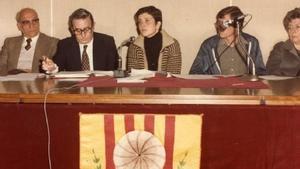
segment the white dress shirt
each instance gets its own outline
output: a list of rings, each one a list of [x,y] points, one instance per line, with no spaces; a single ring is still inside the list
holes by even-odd
[[[81,58],[82,56],[84,45],[87,45],[87,47],[86,51],[88,55],[90,68],[90,71],[93,71],[94,70],[93,59],[93,38],[89,43],[85,44],[79,44],[80,50],[80,54]]]

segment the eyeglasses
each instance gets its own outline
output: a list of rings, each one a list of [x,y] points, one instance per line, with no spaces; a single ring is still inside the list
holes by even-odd
[[[80,29],[79,28],[73,29],[73,32],[77,35],[83,35],[81,34],[85,33],[83,34],[90,33],[92,29],[91,27],[86,27],[88,28]]]
[[[32,24],[33,25],[37,25],[39,22],[39,18],[35,18],[37,19],[27,20],[20,21],[21,24],[25,26]]]
[[[300,25],[295,25],[297,26],[288,26],[288,31],[291,32],[295,32],[293,31],[297,32],[300,31]]]

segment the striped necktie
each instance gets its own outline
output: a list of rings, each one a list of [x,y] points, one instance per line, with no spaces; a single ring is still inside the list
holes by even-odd
[[[81,64],[82,62],[82,67],[81,67],[83,71],[90,70],[89,58],[86,50],[88,46],[89,45],[84,45],[84,47],[82,55],[82,59]]]
[[[30,44],[32,40],[33,39],[29,38],[26,40],[27,43],[25,47],[26,50],[29,50],[31,48],[31,44]]]

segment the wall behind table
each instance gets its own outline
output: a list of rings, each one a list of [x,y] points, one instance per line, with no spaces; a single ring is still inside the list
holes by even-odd
[[[285,40],[287,36],[282,25],[282,20],[287,11],[294,8],[299,4],[299,0],[278,0],[274,1],[268,0],[260,1],[262,0],[212,0],[208,1],[190,0],[118,0],[50,0],[45,1],[33,0],[0,0],[0,42],[2,46],[5,37],[18,35],[20,34],[16,26],[15,15],[20,8],[26,7],[30,7],[34,8],[38,11],[41,23],[41,31],[59,38],[63,38],[70,35],[67,28],[67,24],[68,16],[76,9],[81,7],[90,10],[93,14],[96,22],[95,31],[106,33],[114,36],[117,46],[128,37],[137,35],[133,18],[134,13],[141,7],[148,5],[154,5],[162,10],[163,14],[163,28],[180,42],[182,50],[183,62],[183,69],[182,73],[188,73],[191,65],[203,40],[215,33],[214,25],[216,13],[222,8],[231,5],[236,5],[240,6],[243,12],[252,14],[253,18],[244,31],[252,34],[259,39],[264,57],[264,61],[266,61],[270,51],[275,43],[281,40]],[[125,50],[124,48],[123,55],[125,55]]]

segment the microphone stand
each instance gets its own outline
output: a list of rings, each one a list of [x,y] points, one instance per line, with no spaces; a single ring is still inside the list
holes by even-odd
[[[238,43],[240,43],[241,47],[243,50],[243,51],[246,55],[247,60],[247,64],[248,74],[245,74],[247,75],[242,78],[245,79],[249,81],[257,81],[259,80],[256,74],[256,72],[255,63],[253,59],[250,55],[250,48],[247,52],[243,45],[240,38],[240,25],[238,20],[236,21],[237,25],[237,33]],[[252,70],[251,72],[250,70],[250,63],[252,66]],[[250,75],[250,71],[251,73]]]
[[[123,45],[121,45],[117,48],[118,56],[118,66],[117,70],[114,70],[113,75],[115,78],[119,78],[128,77],[129,75],[127,71],[122,69],[122,56],[121,58],[122,54],[122,49]]]

